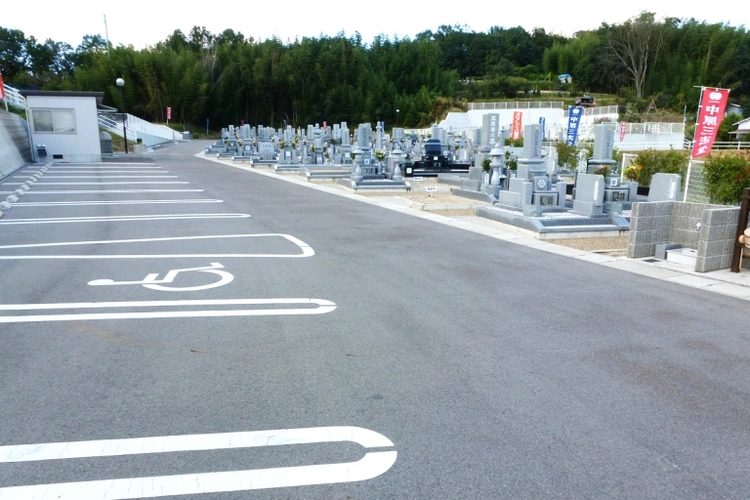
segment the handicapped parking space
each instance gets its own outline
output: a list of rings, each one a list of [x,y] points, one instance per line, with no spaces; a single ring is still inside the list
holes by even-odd
[[[104,182],[141,182],[112,178],[126,173],[75,171],[68,166],[54,184],[35,183],[0,222],[0,335],[9,354],[0,374],[14,383],[0,388],[0,419],[7,424],[0,432],[0,498],[137,498],[236,491],[243,498],[252,490],[331,485],[370,480],[388,471],[396,461],[395,445],[384,434],[334,414],[309,418],[297,411],[309,395],[306,363],[297,360],[311,349],[324,353],[338,328],[336,289],[328,279],[331,261],[318,259],[308,228],[290,223],[295,216],[279,217],[274,207],[255,199],[253,204],[205,178],[197,180],[231,199],[229,203],[191,183],[180,193],[169,187],[108,185]],[[251,210],[259,210],[260,225]],[[68,176],[94,179],[62,179]]]

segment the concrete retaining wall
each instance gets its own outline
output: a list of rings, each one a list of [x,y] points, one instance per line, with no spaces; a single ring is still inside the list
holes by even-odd
[[[17,115],[0,110],[0,179],[14,172],[19,168],[32,161],[27,122]]]

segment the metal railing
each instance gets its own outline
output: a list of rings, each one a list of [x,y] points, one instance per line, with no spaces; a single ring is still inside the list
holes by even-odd
[[[164,125],[158,125],[129,114],[125,114],[125,121],[129,139],[134,140],[141,138],[145,144],[149,146],[160,143],[172,141],[181,141],[183,137],[181,133],[174,130]],[[119,113],[108,113],[100,112],[98,116],[99,125],[110,132],[121,137],[123,136],[123,114]]]
[[[6,84],[3,84],[3,88],[5,93],[5,97],[8,104],[17,107],[25,109],[26,107],[26,100],[24,96],[22,96],[18,90]]]
[[[616,121],[619,112],[619,108],[615,105],[611,106],[604,106],[588,107],[584,107],[584,116],[590,116],[614,115]],[[569,113],[569,108],[566,108],[565,111],[564,116],[568,117]]]
[[[564,109],[564,101],[507,101],[505,102],[476,102],[468,104],[468,110],[501,110],[524,109]]]

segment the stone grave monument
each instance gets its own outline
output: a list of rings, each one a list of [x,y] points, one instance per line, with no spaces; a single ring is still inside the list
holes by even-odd
[[[523,152],[518,161],[516,177],[509,179],[508,190],[500,191],[498,201],[498,205],[521,210],[525,216],[540,216],[545,212],[555,212],[566,211],[566,182],[559,182],[555,186],[548,175],[542,151],[543,128],[538,124],[524,126],[524,143]]]

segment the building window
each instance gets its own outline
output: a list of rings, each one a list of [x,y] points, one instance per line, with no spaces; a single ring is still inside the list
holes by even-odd
[[[73,109],[45,108],[31,108],[33,128],[35,133],[76,133],[75,113]]]

